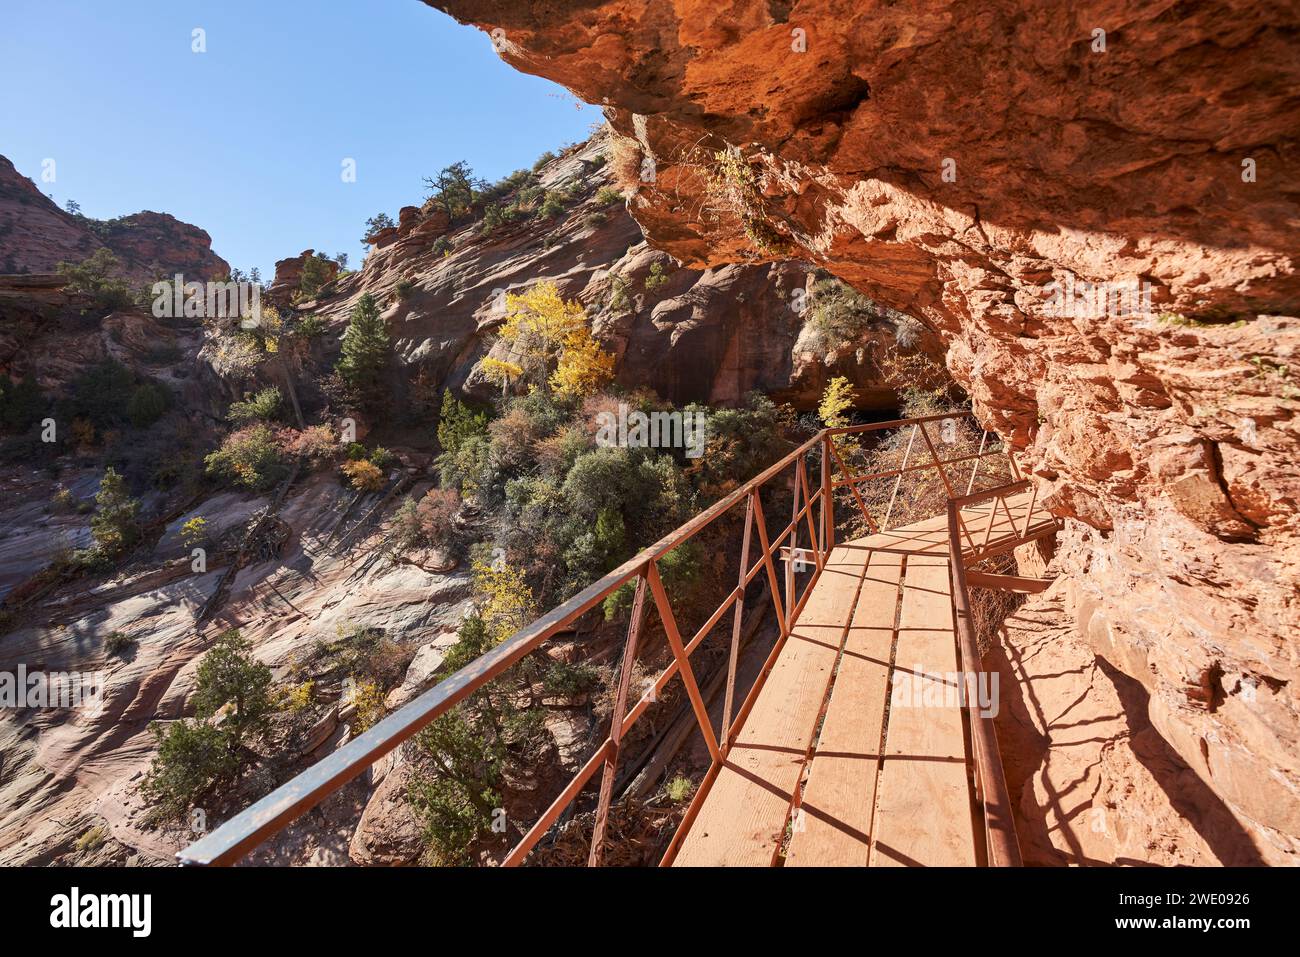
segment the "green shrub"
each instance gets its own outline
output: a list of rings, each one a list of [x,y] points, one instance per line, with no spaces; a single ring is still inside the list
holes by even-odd
[[[121,426],[130,419],[129,407],[136,390],[135,376],[125,366],[112,359],[107,359],[87,369],[70,382],[66,394],[57,404],[59,421],[70,422],[76,419],[84,419],[100,430]]]
[[[120,631],[113,631],[104,638],[104,648],[107,655],[114,656],[121,655],[137,644],[135,639]]]
[[[128,280],[112,276],[121,266],[117,257],[107,248],[99,248],[88,258],[79,263],[61,262],[57,264],[56,271],[67,280],[66,291],[91,297],[97,307],[104,309],[121,309],[132,305],[135,297]]]
[[[556,697],[571,700],[580,698],[599,685],[599,675],[595,669],[583,664],[572,664],[556,661],[549,666],[543,678],[543,691],[549,697]]]
[[[278,387],[272,386],[244,398],[245,400],[232,402],[227,413],[228,420],[234,423],[243,424],[259,421],[269,422],[277,418],[282,404],[282,395]]]
[[[265,423],[243,428],[227,436],[218,450],[206,456],[205,463],[207,473],[241,487],[253,490],[268,490],[288,475],[288,465],[271,429]]]
[[[665,273],[661,263],[656,262],[651,265],[649,272],[644,282],[644,287],[647,293],[653,293],[667,283],[668,277]]]
[[[133,392],[127,406],[127,413],[133,426],[140,428],[146,428],[160,419],[171,406],[171,394],[169,390],[152,382],[145,382],[137,387]]]
[[[90,521],[91,530],[95,545],[105,556],[117,556],[138,541],[141,532],[136,520],[140,506],[139,501],[129,496],[123,478],[110,466],[102,477],[99,489],[95,497],[96,510]]]
[[[6,374],[0,374],[0,429],[12,432],[22,432],[39,422],[46,410],[47,402],[33,376],[29,373],[16,383]]]
[[[315,314],[309,314],[303,317],[290,327],[291,334],[299,338],[310,340],[317,338],[325,333],[326,326],[325,321]]]
[[[230,749],[228,737],[219,728],[203,722],[183,719],[167,725],[155,723],[150,726],[157,752],[141,785],[141,792],[153,806],[151,811],[160,818],[177,818],[204,796],[217,782],[235,777],[242,765],[241,756]]]
[[[219,635],[213,648],[200,661],[196,675],[196,690],[192,699],[196,718],[150,725],[158,750],[141,785],[141,792],[151,801],[158,816],[177,817],[220,782],[231,780],[241,771],[245,758],[242,745],[250,735],[265,733],[274,705],[270,690],[272,676],[269,668],[252,658],[249,644],[235,628]]]
[[[676,775],[665,787],[665,791],[670,800],[677,803],[685,801],[693,792],[694,786],[690,780],[680,775]]]
[[[331,261],[322,254],[318,253],[307,258],[303,264],[299,286],[299,291],[305,300],[315,298],[331,278]]]
[[[542,218],[557,218],[565,213],[564,197],[556,191],[548,190],[545,194],[544,198],[537,211],[537,217]]]
[[[821,279],[813,284],[810,297],[811,307],[809,321],[820,335],[827,346],[833,348],[841,344],[856,342],[874,323],[883,319],[884,315],[874,302],[858,293],[838,279]]]
[[[594,201],[597,206],[604,207],[608,207],[625,200],[621,191],[611,186],[604,186],[599,189],[595,195]]]

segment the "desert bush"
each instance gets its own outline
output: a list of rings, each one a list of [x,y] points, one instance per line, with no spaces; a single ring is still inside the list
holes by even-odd
[[[291,325],[289,331],[293,336],[307,340],[315,339],[324,334],[326,327],[325,321],[315,314],[308,314]]]
[[[196,689],[192,701],[196,718],[149,726],[158,749],[140,790],[151,802],[158,817],[177,817],[222,781],[234,779],[245,763],[244,742],[251,736],[265,732],[273,709],[270,669],[251,657],[251,646],[235,628],[220,634],[211,650],[201,659],[196,674]]]
[[[372,463],[365,460],[350,460],[342,464],[342,470],[348,479],[353,488],[359,491],[371,492],[378,491],[385,486],[385,475],[383,471]]]
[[[537,210],[538,218],[557,218],[565,213],[565,204],[564,197],[556,191],[548,190]]]
[[[140,505],[139,501],[129,496],[123,478],[110,466],[102,477],[99,489],[95,497],[96,510],[90,521],[92,535],[97,549],[107,556],[116,557],[138,541],[141,533],[137,520]]]
[[[91,297],[97,307],[104,309],[123,309],[133,304],[135,295],[128,281],[113,275],[121,266],[120,260],[106,247],[101,247],[86,259],[78,263],[64,261],[57,264],[56,271],[67,280],[66,291]]]
[[[647,276],[644,282],[645,291],[649,294],[653,294],[668,282],[668,276],[665,274],[663,264],[656,262],[651,265]]]
[[[871,300],[855,291],[838,279],[826,278],[814,282],[811,291],[809,316],[808,320],[824,348],[831,350],[841,345],[855,343],[868,331],[872,324],[881,321],[884,317],[882,311]]]
[[[384,716],[385,710],[385,693],[375,680],[363,680],[353,683],[346,703],[354,706],[356,710],[351,721],[352,730],[356,734],[361,734]]]
[[[330,279],[331,269],[331,261],[322,253],[317,253],[304,260],[298,290],[304,300],[314,299]]]
[[[138,428],[146,428],[159,420],[170,408],[172,399],[170,391],[152,382],[145,382],[137,387],[132,394],[127,407],[127,413],[132,425]]]
[[[332,427],[327,424],[318,424],[300,431],[288,428],[279,430],[276,435],[276,441],[285,454],[299,457],[313,467],[318,467],[332,461],[339,453],[339,446]]]
[[[110,656],[117,656],[123,654],[137,644],[137,640],[120,631],[114,631],[106,635],[104,641],[104,649],[106,654]]]
[[[554,661],[547,669],[543,677],[543,691],[546,696],[571,700],[578,699],[595,689],[600,684],[598,671],[588,665]]]
[[[408,497],[398,509],[394,521],[397,551],[402,552],[418,547],[449,547],[455,544],[458,538],[455,519],[461,507],[460,494],[454,489],[435,488],[428,491],[417,503],[414,498]]]
[[[253,394],[246,396],[244,400],[232,402],[227,412],[227,420],[240,425],[256,421],[271,422],[277,418],[282,406],[282,395],[278,387],[272,386]]]
[[[408,799],[421,821],[426,848],[425,863],[440,865],[471,864],[473,844],[491,833],[499,808],[503,807],[506,775],[523,776],[535,763],[546,738],[541,709],[516,707],[515,700],[527,682],[523,666],[517,665],[502,676],[473,692],[467,700],[429,725],[415,740],[415,766],[408,790]],[[463,622],[457,638],[437,676],[445,678],[495,646],[500,640],[500,622],[495,628],[475,614]],[[497,596],[503,605],[520,597],[518,590],[509,584]],[[513,576],[505,575],[503,585]]]
[[[111,358],[88,368],[69,383],[66,393],[57,404],[57,417],[62,421],[84,420],[101,430],[124,425],[130,418],[129,407],[136,388],[135,378],[128,368]]]
[[[595,194],[593,201],[598,207],[608,207],[624,201],[624,197],[621,191],[615,187],[607,186],[603,186]]]
[[[47,402],[39,386],[33,376],[29,373],[16,383],[6,374],[0,374],[0,429],[11,432],[23,432],[41,419],[45,412]]]
[[[182,542],[186,548],[192,548],[202,545],[208,541],[209,535],[207,519],[201,516],[196,516],[182,524],[179,534]]]
[[[220,448],[205,457],[205,465],[207,473],[241,487],[253,490],[265,490],[274,486],[288,475],[289,467],[272,431],[267,425],[261,423],[236,430],[224,439]]]

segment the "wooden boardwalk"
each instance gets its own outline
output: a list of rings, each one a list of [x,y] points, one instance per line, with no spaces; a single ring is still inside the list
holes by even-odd
[[[971,751],[966,718],[951,691],[953,676],[961,670],[949,573],[949,537],[946,516],[936,517],[838,546],[831,554],[734,743],[681,842],[673,866],[971,866],[981,863],[970,769]],[[1010,547],[1053,525],[1051,515],[1038,509],[1024,522],[1030,500],[1024,495],[1009,499],[1014,520],[989,501],[962,512],[971,537],[962,543],[966,561]]]

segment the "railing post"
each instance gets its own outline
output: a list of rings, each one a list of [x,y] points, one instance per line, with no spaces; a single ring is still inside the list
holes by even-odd
[[[933,443],[923,422],[919,422],[918,424],[922,436],[928,448],[932,458],[932,461],[938,472],[947,493],[948,498],[952,499],[956,497]]]
[[[793,476],[794,486],[792,493],[792,516],[787,549],[785,571],[785,608],[787,616],[786,628],[791,631],[793,624],[795,581],[795,557],[794,552],[797,547],[798,533],[798,520],[800,497],[797,466]]]
[[[647,576],[643,570],[637,581],[618,684],[611,714],[610,745],[605,761],[587,866],[599,866],[617,766],[631,674],[635,663],[639,636],[644,617]]]
[[[988,434],[988,429],[983,429],[980,442],[972,468],[971,474],[966,492],[966,495],[970,495],[972,490],[975,479],[982,462],[983,451],[985,446]]]
[[[655,563],[651,561],[647,568],[649,584],[669,645],[678,665],[678,669],[702,733],[712,761],[721,763],[722,757],[696,679],[683,645],[678,627]]]
[[[917,432],[918,425],[914,424],[912,428],[909,440],[891,496],[884,521],[881,527],[881,532],[888,529],[894,503],[901,485],[902,478],[906,470]]]
[[[992,866],[1021,866],[1022,861],[1011,809],[1011,801],[1002,767],[992,718],[979,710],[977,700],[972,708],[969,696],[966,704],[970,711],[970,725],[976,776],[982,804],[989,861]],[[963,671],[963,685],[977,680],[981,663],[972,627],[966,576],[959,529],[959,504],[951,499],[947,506],[949,553],[952,598],[955,611],[956,627]]]
[[[835,546],[835,532],[832,466],[830,452],[830,436],[823,436],[821,470],[823,546],[824,563]]]
[[[737,598],[735,610],[729,655],[728,672],[719,742],[722,753],[727,754],[731,717],[734,700],[735,683],[738,664],[738,653],[744,608],[744,589],[748,572],[748,560],[754,514],[752,498],[747,498],[746,513],[738,580],[738,587],[742,589]]]

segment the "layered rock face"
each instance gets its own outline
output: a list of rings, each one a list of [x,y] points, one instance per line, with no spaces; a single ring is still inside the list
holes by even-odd
[[[623,202],[610,196],[611,172],[603,160],[611,145],[603,135],[567,151],[538,170],[537,183],[547,189],[570,187],[576,196],[556,218],[528,217],[479,235],[479,221],[450,229],[445,215],[429,208],[404,207],[398,226],[371,237],[375,245],[360,271],[339,278],[328,295],[297,307],[331,321],[331,331],[342,332],[349,312],[363,292],[371,294],[384,310],[405,378],[453,388],[487,399],[496,391],[478,372],[478,362],[491,350],[494,330],[505,317],[505,296],[542,280],[554,281],[564,296],[582,301],[602,342],[617,355],[616,384],[629,388],[649,387],[670,403],[739,404],[754,389],[804,409],[813,408],[828,379],[837,374],[851,378],[862,408],[890,408],[896,400],[876,361],[895,340],[895,326],[885,318],[843,343],[814,342],[804,329],[814,271],[806,262],[727,264],[712,268],[683,268],[670,256],[649,246]],[[283,302],[300,276],[302,260],[308,254],[279,262],[271,293]],[[937,336],[929,332],[913,348],[937,358],[943,353]]]
[[[102,247],[107,247],[120,259],[122,274],[141,284],[163,280],[181,272],[189,282],[221,278],[229,273],[229,264],[212,250],[208,232],[178,220],[169,214],[144,211],[105,222],[73,216],[57,207],[29,178],[22,176],[8,159],[0,155],[0,273],[52,273],[61,261],[80,262]]]
[[[949,369],[972,394],[978,415],[1010,441],[1056,513],[1068,519],[1059,565],[1072,583],[1062,600],[1095,653],[1147,689],[1151,723],[1206,786],[1197,800],[1225,802],[1265,861],[1291,861],[1300,849],[1300,627],[1297,436],[1300,277],[1294,261],[1300,206],[1297,26],[1271,5],[1244,2],[1113,4],[1084,13],[1043,2],[844,4],[823,0],[746,4],[428,0],[454,16],[489,31],[504,60],[605,106],[639,182],[631,210],[653,244],[694,267],[795,256],[832,271],[874,299],[922,319],[944,339]]]

